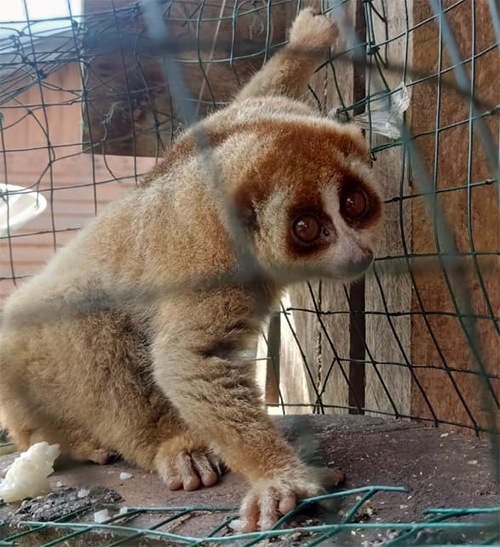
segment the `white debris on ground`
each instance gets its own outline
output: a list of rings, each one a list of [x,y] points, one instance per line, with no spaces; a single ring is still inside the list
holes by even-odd
[[[5,516],[7,523],[16,526],[19,522],[26,521],[47,522],[56,520],[62,517],[83,509],[87,509],[92,508],[97,511],[105,506],[115,513],[119,508],[118,504],[122,498],[118,493],[107,488],[98,486],[89,490],[84,488],[80,489],[72,487],[55,487],[53,491],[46,495],[24,500],[20,507]]]
[[[0,499],[7,503],[19,501],[29,497],[36,497],[50,492],[50,484],[47,477],[53,473],[53,467],[55,459],[60,455],[59,444],[50,445],[46,442],[41,442],[33,445],[26,451],[22,453],[17,457],[9,468],[4,479],[0,481]]]
[[[242,530],[243,524],[241,520],[239,519],[234,519],[228,523],[228,527],[232,530],[236,532],[240,532]]]
[[[132,474],[125,472],[121,472],[119,475],[120,480],[127,480],[132,478],[133,476]]]
[[[108,509],[104,509],[94,513],[93,517],[95,523],[100,524],[104,522],[110,518],[110,517]]]

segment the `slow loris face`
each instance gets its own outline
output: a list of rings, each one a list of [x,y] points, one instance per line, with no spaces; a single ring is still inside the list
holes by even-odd
[[[373,259],[373,249],[382,214],[382,204],[377,185],[368,164],[369,155],[360,133],[354,128],[319,119],[313,120],[309,117],[294,116],[284,120],[262,121],[253,128],[264,141],[257,157],[245,174],[236,191],[236,198],[248,227],[257,257],[263,268],[298,279],[316,277],[330,277],[348,279],[359,277],[370,265]]]

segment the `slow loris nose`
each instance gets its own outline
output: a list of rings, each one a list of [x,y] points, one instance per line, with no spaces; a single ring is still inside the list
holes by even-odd
[[[352,261],[349,265],[349,271],[355,274],[360,274],[367,270],[371,264],[373,260],[373,252],[369,249],[363,249],[360,257]]]

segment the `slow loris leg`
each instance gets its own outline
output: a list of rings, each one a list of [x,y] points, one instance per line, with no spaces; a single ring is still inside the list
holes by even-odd
[[[113,452],[118,452],[127,460],[151,471],[157,471],[170,489],[194,490],[202,485],[209,486],[217,481],[218,460],[199,439],[194,439],[162,391],[152,383],[149,373],[150,357],[147,338],[143,333],[145,326],[132,320],[130,316],[121,312],[108,310],[81,317],[66,318],[61,322],[48,321],[43,324],[4,331],[0,364],[2,379],[0,385],[1,421],[18,447],[24,450],[34,443],[44,441],[61,445],[61,457],[105,463]],[[78,374],[73,369],[76,354]]]
[[[298,498],[316,494],[320,489],[311,470],[302,463],[284,439],[275,429],[263,406],[255,382],[253,365],[229,356],[230,350],[238,350],[247,323],[251,331],[250,318],[254,315],[252,297],[241,289],[229,289],[206,295],[194,304],[192,299],[163,302],[158,310],[154,328],[156,334],[153,346],[154,372],[155,380],[178,410],[193,436],[212,447],[232,470],[242,472],[253,486],[244,503],[242,517],[245,529],[270,528],[281,513],[285,513],[294,507]]]
[[[317,67],[325,58],[325,53],[333,43],[337,35],[335,26],[331,20],[324,16],[316,16],[310,7],[300,12],[293,24],[290,32],[289,43],[285,48],[271,58],[269,62],[263,67],[237,95],[235,100],[239,101],[254,97],[260,97],[270,95],[283,95],[295,99],[301,99],[306,91],[309,81]]]

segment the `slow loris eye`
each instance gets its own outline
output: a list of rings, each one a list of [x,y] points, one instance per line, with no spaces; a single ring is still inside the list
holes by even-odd
[[[305,243],[311,243],[323,235],[324,229],[321,223],[315,216],[308,214],[300,216],[296,219],[293,225],[293,233],[299,240]]]
[[[361,188],[356,188],[345,193],[341,202],[341,214],[349,220],[360,220],[367,213],[368,207],[368,199],[366,194]]]

